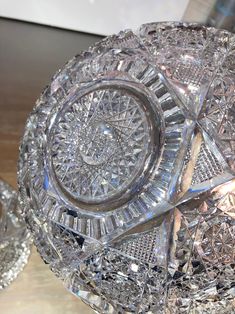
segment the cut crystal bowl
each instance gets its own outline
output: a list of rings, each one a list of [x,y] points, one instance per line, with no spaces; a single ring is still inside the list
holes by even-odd
[[[193,24],[177,23],[153,23],[144,25],[135,33],[129,30],[110,36],[73,58],[57,73],[41,95],[27,121],[20,151],[19,172],[19,184],[22,210],[33,234],[35,243],[43,259],[58,276],[63,279],[68,289],[100,313],[231,313],[234,309],[234,291],[235,171],[235,35],[225,31]]]
[[[7,286],[16,278],[19,273],[23,268],[27,262],[30,251],[31,242],[29,231],[27,231],[26,226],[24,222],[21,217],[17,213],[17,193],[6,183],[0,179],[0,291]]]

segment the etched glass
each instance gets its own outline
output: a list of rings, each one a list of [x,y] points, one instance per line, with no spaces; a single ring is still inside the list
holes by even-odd
[[[225,31],[193,24],[177,23],[153,23],[144,25],[135,33],[129,30],[106,38],[68,62],[53,78],[51,83],[41,95],[27,121],[20,152],[19,171],[19,182],[22,212],[25,216],[33,234],[35,243],[42,257],[65,283],[67,288],[99,313],[210,313],[214,312],[231,313],[234,309],[234,279],[235,153],[235,35]]]

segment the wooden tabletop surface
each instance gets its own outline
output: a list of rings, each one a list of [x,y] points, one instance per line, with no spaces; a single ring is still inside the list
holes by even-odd
[[[26,119],[42,89],[49,82],[50,78],[66,61],[79,52],[86,49],[92,44],[100,39],[100,37],[31,24],[4,19],[0,19],[0,176],[14,187],[16,187],[16,173],[19,142],[22,135]],[[61,281],[57,279],[43,262],[34,247],[28,264],[16,280],[5,290],[0,293],[0,314],[72,314],[76,313],[87,314],[94,313],[78,299],[65,290]]]

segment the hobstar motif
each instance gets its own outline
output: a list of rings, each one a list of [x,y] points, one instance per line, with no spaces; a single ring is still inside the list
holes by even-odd
[[[100,313],[231,313],[234,309],[234,283],[235,153],[235,34],[194,24],[176,23],[154,23],[142,25],[138,32],[126,31],[108,37],[72,59],[54,76],[50,85],[44,90],[27,122],[20,152],[19,171],[19,184],[22,210],[32,231],[35,243],[42,257],[55,273],[63,279],[67,288]]]
[[[17,213],[16,209],[17,205],[17,193],[6,183],[0,179],[0,291],[7,286],[16,278],[19,273],[23,268],[27,262],[30,251],[30,247],[32,242],[29,233],[23,220]]]

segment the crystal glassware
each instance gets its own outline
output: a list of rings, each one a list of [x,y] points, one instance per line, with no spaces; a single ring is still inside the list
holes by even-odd
[[[142,25],[136,33],[129,30],[110,36],[73,58],[57,73],[41,95],[27,121],[20,151],[19,172],[19,183],[22,212],[25,216],[33,234],[35,243],[42,257],[56,274],[63,279],[68,289],[100,313],[209,313],[215,312],[230,313],[234,310],[234,283],[235,152],[235,34],[195,24],[175,23],[153,23]]]
[[[25,223],[22,219],[17,213],[17,194],[7,183],[0,179],[0,290],[7,286],[16,278],[19,273],[23,268],[27,262],[30,252],[31,240],[29,232],[27,231]]]

